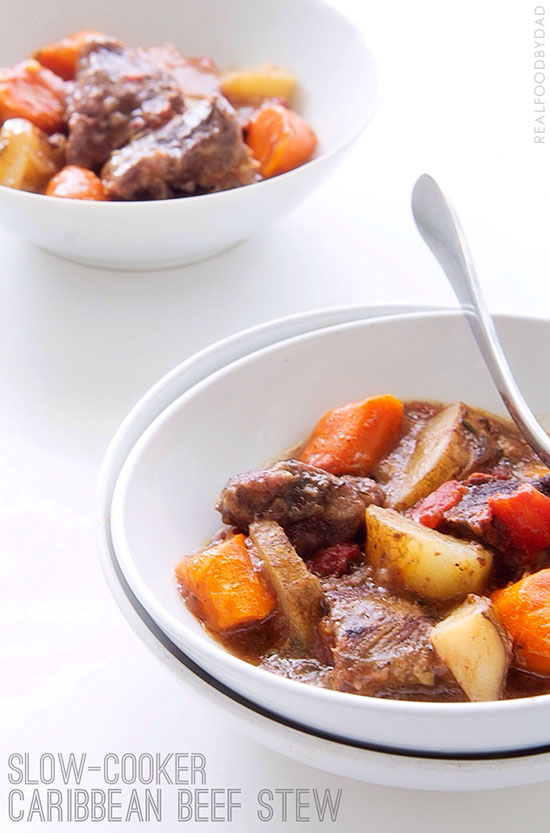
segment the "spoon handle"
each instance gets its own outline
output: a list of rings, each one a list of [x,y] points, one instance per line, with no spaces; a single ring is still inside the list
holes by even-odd
[[[457,297],[493,380],[507,409],[523,436],[544,464],[550,467],[550,439],[536,419],[518,388],[501,346],[479,284],[460,222],[434,179],[427,175],[422,175],[415,184],[412,196],[412,211],[418,230],[443,269]]]

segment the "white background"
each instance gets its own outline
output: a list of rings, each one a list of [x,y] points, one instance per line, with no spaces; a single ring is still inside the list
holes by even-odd
[[[252,797],[261,787],[343,787],[338,825],[259,825],[252,808],[228,829],[337,830],[389,833],[478,830],[542,833],[550,830],[550,783],[493,793],[414,793],[343,780],[290,762],[242,738],[199,703],[191,703],[174,679],[149,654],[124,622],[103,581],[94,546],[97,471],[108,441],[129,408],[157,378],[199,348],[241,328],[288,313],[348,303],[454,303],[450,290],[412,224],[408,200],[414,179],[425,170],[436,176],[460,212],[492,310],[550,315],[550,149],[533,143],[533,34],[535,5],[518,0],[464,0],[461,4],[434,0],[340,0],[339,4],[362,28],[378,59],[382,78],[382,102],[374,121],[333,178],[289,216],[259,236],[215,260],[184,269],[148,274],[105,273],[64,263],[0,231],[0,502],[3,600],[0,609],[3,633],[1,668],[5,752],[85,752],[95,760],[107,753],[199,750],[208,756],[208,786],[241,787]],[[40,830],[44,825],[8,824],[2,797],[2,829]],[[547,384],[547,356],[532,356]],[[223,825],[205,823],[198,829],[219,830]],[[141,829],[117,824],[100,829]],[[168,823],[150,829],[174,830]]]

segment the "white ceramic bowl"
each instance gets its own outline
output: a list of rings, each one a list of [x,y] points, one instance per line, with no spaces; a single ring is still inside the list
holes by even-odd
[[[377,76],[374,62],[359,33],[345,17],[321,0],[200,0],[158,0],[153,10],[146,0],[129,5],[108,0],[74,0],[68,5],[65,0],[28,0],[23,21],[17,4],[6,4],[0,29],[0,53],[3,66],[21,60],[41,45],[80,28],[96,28],[137,45],[174,42],[187,55],[211,55],[223,70],[270,61],[290,68],[301,80],[297,107],[318,133],[319,145],[315,159],[300,168],[270,180],[216,194],[172,200],[125,203],[98,203],[68,200],[25,193],[0,186],[0,223],[13,233],[60,256],[94,266],[121,269],[156,269],[196,261],[220,252],[249,237],[291,209],[324,179],[373,115],[377,101]]]
[[[190,658],[225,685],[263,707],[320,734],[370,746],[449,756],[501,753],[542,747],[550,743],[550,696],[481,704],[416,703],[384,700],[318,689],[269,674],[232,656],[208,636],[180,600],[172,575],[173,566],[182,556],[198,547],[220,522],[211,506],[228,476],[264,463],[306,436],[319,414],[338,403],[387,390],[403,398],[459,399],[499,413],[503,410],[460,314],[449,312],[401,315],[336,325],[282,340],[235,361],[207,376],[176,398],[149,424],[127,455],[116,484],[110,512],[112,537],[118,562],[131,589],[153,620]],[[545,355],[550,337],[550,322],[518,318],[503,318],[498,325],[520,384],[536,412],[546,416],[550,410],[550,399],[532,357]],[[162,384],[157,391],[164,407],[170,401]],[[146,409],[154,406],[156,392],[144,399]],[[139,419],[142,407],[129,419]]]
[[[545,780],[550,777],[550,748],[511,753],[445,757],[394,754],[374,749],[368,744],[348,744],[339,739],[328,739],[311,730],[294,728],[281,718],[265,713],[256,705],[244,700],[192,663],[160,629],[137,600],[122,574],[113,542],[110,519],[113,493],[119,476],[130,451],[145,429],[176,398],[213,372],[253,351],[293,336],[345,322],[411,312],[411,308],[347,307],[301,314],[252,328],[209,347],[184,362],[164,377],[145,394],[121,425],[110,445],[102,468],[98,533],[99,550],[107,582],[128,621],[158,659],[166,664],[192,697],[201,697],[241,731],[266,746],[292,758],[336,774],[387,785],[421,789],[445,789],[458,790],[499,788]]]

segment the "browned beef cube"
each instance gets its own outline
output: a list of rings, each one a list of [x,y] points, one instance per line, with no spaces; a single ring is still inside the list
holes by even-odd
[[[192,100],[184,114],[175,117],[163,127],[135,139],[111,155],[101,172],[104,184],[111,197],[118,199],[161,199],[176,195],[214,192],[252,183],[258,179],[258,168],[242,138],[242,132],[233,109],[222,96]]]
[[[382,506],[384,504],[385,496],[384,490],[373,478],[348,475],[343,475],[343,479],[357,489],[363,498],[365,508],[373,504]]]
[[[122,146],[138,133],[159,127],[184,110],[183,94],[176,79],[148,58],[144,50],[128,48],[112,38],[99,38],[88,42],[79,60],[74,87],[68,101],[67,111],[69,134],[66,150],[67,163],[98,170],[113,150]]]
[[[550,475],[545,475],[533,481],[532,485],[539,491],[546,496],[550,497]]]
[[[496,523],[491,509],[487,502],[489,498],[497,494],[508,494],[514,491],[521,485],[521,481],[514,477],[504,478],[481,474],[476,474],[467,479],[464,483],[465,491],[460,501],[455,505],[443,513],[442,521],[438,528],[455,536],[476,541],[491,548],[508,552],[511,548],[510,540],[501,526]]]
[[[544,494],[548,486],[547,478],[525,481],[513,476],[509,477],[496,476],[488,474],[473,474],[464,483],[465,491],[460,501],[454,506],[443,512],[442,520],[438,527],[440,531],[462,538],[476,541],[495,551],[496,557],[494,561],[495,578],[499,584],[520,578],[526,563],[526,554],[515,547],[504,524],[496,518],[488,502],[490,498],[498,494],[509,494],[516,491],[524,482],[528,482]]]
[[[415,691],[433,687],[450,676],[437,658],[430,641],[432,622],[418,604],[391,595],[377,586],[369,578],[365,567],[352,575],[325,583],[325,600],[329,608],[328,614],[321,620],[320,631],[334,666],[331,682],[334,689],[365,695],[379,696],[400,690],[413,696]]]
[[[352,541],[364,524],[365,496],[365,483],[361,492],[352,479],[337,477],[322,470],[295,460],[288,460],[276,464],[269,469],[251,471],[229,479],[218,500],[216,506],[224,522],[246,532],[250,523],[258,519],[274,520],[281,525],[299,554],[304,558],[325,547],[345,541]]]

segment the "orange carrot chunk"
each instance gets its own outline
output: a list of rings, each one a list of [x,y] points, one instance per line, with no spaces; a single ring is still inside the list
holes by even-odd
[[[527,556],[535,553],[550,546],[550,498],[544,495],[529,484],[524,484],[511,494],[497,494],[487,500],[495,517],[504,525],[511,540],[515,547]]]
[[[64,126],[64,119],[66,91],[64,82],[56,75],[32,59],[10,67],[0,69],[0,124],[11,118],[24,118],[47,133],[51,134],[62,130]]]
[[[107,198],[100,178],[90,170],[77,166],[66,166],[53,176],[49,182],[45,194],[51,196],[84,200],[106,200]]]
[[[550,569],[543,569],[505,588],[495,591],[492,595],[492,601],[504,626],[513,640],[515,661],[519,667],[531,672],[542,675],[550,675]]]
[[[311,157],[317,144],[317,137],[303,117],[282,105],[275,103],[260,108],[252,117],[245,132],[245,139],[254,156],[260,164],[260,172],[265,179],[291,170],[307,162]]]
[[[75,75],[79,55],[88,39],[102,35],[94,30],[81,30],[51,44],[45,46],[34,53],[33,57],[43,66],[47,68],[65,80],[72,80]]]
[[[227,632],[262,621],[274,611],[276,606],[275,597],[253,565],[246,547],[244,535],[239,534],[206,551],[184,558],[176,567],[176,577],[184,595],[190,595],[198,603],[200,616],[211,629],[218,632]]]
[[[303,462],[336,474],[368,475],[376,462],[388,452],[397,439],[402,421],[403,413],[403,403],[391,395],[381,395],[345,405],[327,412],[318,422],[300,457]]]

